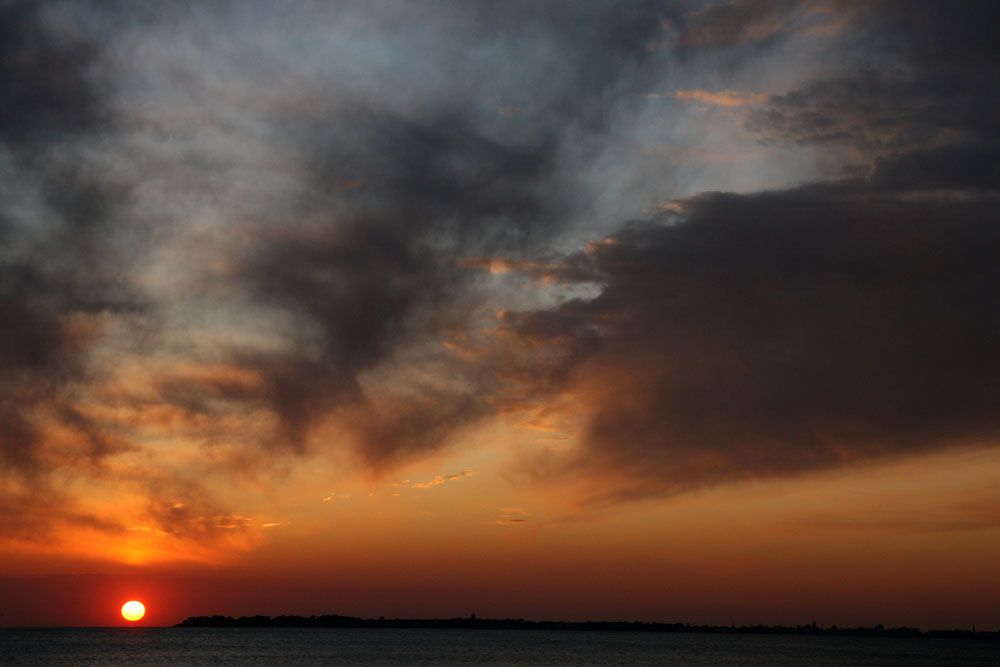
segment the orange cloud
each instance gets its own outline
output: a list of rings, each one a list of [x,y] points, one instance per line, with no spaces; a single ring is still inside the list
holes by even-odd
[[[528,522],[528,518],[529,514],[519,507],[506,507],[500,509],[501,517],[494,522],[498,525],[516,525]]]
[[[453,481],[458,480],[473,474],[473,470],[466,469],[460,472],[447,475],[439,475],[428,481],[424,482],[414,482],[410,480],[404,480],[391,485],[398,488],[404,488],[425,489],[430,488],[444,484],[449,481]]]
[[[768,99],[768,95],[762,93],[742,92],[731,90],[711,91],[703,89],[681,89],[673,92],[671,96],[680,100],[700,103],[728,108],[759,104],[763,103]]]

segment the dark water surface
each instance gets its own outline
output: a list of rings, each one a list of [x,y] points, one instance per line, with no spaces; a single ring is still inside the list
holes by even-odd
[[[385,666],[452,665],[662,665],[674,666],[763,665],[820,667],[878,665],[915,665],[933,667],[952,665],[1000,666],[1000,642],[972,640],[645,633],[453,630],[238,628],[155,629],[137,628],[103,629],[5,629],[0,629],[0,665],[195,665],[226,666],[293,665],[303,667],[318,665]]]

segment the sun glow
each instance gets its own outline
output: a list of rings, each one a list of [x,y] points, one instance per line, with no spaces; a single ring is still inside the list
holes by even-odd
[[[132,600],[123,604],[121,608],[121,616],[127,621],[134,622],[143,618],[145,614],[145,606],[140,601]]]

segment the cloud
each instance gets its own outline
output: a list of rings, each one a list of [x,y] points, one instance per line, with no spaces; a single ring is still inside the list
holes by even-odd
[[[908,508],[904,511],[880,510],[861,517],[825,515],[803,517],[789,521],[787,525],[794,530],[803,531],[832,530],[917,533],[947,533],[996,529],[1000,524],[1000,516],[995,498],[983,498],[970,501],[945,504],[939,507],[922,509]]]
[[[152,503],[148,509],[147,516],[158,531],[178,538],[203,542],[216,538],[225,531],[247,531],[256,524],[253,518],[218,510],[200,503],[196,507],[184,502],[167,501],[163,503]]]
[[[901,151],[935,151],[952,142],[973,141],[984,135],[996,142],[996,127],[990,111],[1000,100],[1000,91],[988,27],[999,17],[995,3],[969,2],[958,12],[934,2],[884,2],[869,8],[854,40],[865,55],[849,72],[811,80],[788,93],[772,96],[765,107],[753,111],[749,125],[771,142],[819,145],[826,149],[854,149],[853,161],[871,170],[873,157],[890,157]]]
[[[732,90],[712,91],[700,89],[683,89],[674,91],[671,95],[679,100],[698,102],[714,106],[727,107],[738,107],[742,106],[760,104],[767,100],[767,96],[759,93],[744,93]]]
[[[454,249],[439,245],[477,229],[484,234],[517,234],[517,227],[536,217],[549,217],[548,205],[534,190],[549,168],[551,150],[548,146],[509,147],[462,129],[462,119],[442,116],[421,124],[398,118],[371,118],[350,131],[368,136],[371,153],[354,158],[374,160],[373,164],[355,166],[365,171],[372,203],[365,202],[347,216],[330,213],[319,234],[302,237],[286,234],[262,244],[257,254],[249,258],[237,277],[263,304],[273,304],[301,323],[299,349],[255,358],[246,355],[241,361],[262,373],[267,401],[279,418],[286,441],[300,451],[315,420],[339,407],[349,407],[356,412],[369,405],[358,377],[387,360],[397,348],[433,334],[437,327],[450,325],[457,313],[450,312],[463,278],[454,261]],[[435,420],[422,422],[435,431],[448,412],[464,412],[472,398],[458,395],[456,407],[444,406],[441,394]],[[362,433],[388,423],[358,417]],[[332,165],[341,165],[341,158],[335,154],[321,158]],[[319,176],[323,188],[327,178],[339,179],[333,174]],[[418,414],[405,419],[419,426]]]
[[[13,539],[38,543],[58,542],[67,532],[75,530],[91,531],[108,536],[119,536],[126,530],[124,526],[114,520],[74,507],[71,499],[55,491],[46,497],[21,489],[7,487],[0,495],[0,510],[5,518],[0,523],[0,539]]]
[[[860,13],[865,9],[864,4],[850,1],[782,0],[721,0],[693,9],[684,14],[679,21],[683,44],[695,48],[728,48],[765,44],[796,33],[801,33],[817,37],[832,37],[838,35]]]
[[[466,469],[458,473],[437,476],[432,479],[425,482],[415,482],[407,480],[392,484],[393,487],[402,488],[427,489],[442,485],[450,481],[455,481],[472,475],[474,470]]]
[[[750,126],[772,141],[847,146],[867,164],[863,177],[746,195],[711,193],[674,203],[653,221],[633,223],[585,252],[548,262],[564,268],[555,277],[566,282],[585,280],[604,285],[599,297],[569,301],[556,308],[506,314],[505,326],[519,338],[548,349],[546,371],[584,397],[589,418],[582,451],[569,467],[604,471],[605,484],[591,499],[601,502],[663,494],[749,477],[783,475],[946,447],[993,443],[1000,432],[993,395],[1000,361],[991,343],[1000,333],[989,295],[1000,289],[994,212],[1000,200],[1000,135],[983,114],[993,107],[997,76],[985,47],[992,5],[977,4],[967,12],[930,11],[941,22],[907,18],[911,8],[888,2],[866,14],[875,65],[774,97],[751,116]],[[886,65],[900,56],[914,68],[903,76]]]
[[[182,476],[151,472],[134,480],[133,484],[142,491],[146,501],[137,517],[138,524],[130,529],[151,534],[147,547],[150,553],[162,552],[175,557],[213,561],[228,551],[241,551],[260,544],[265,538],[265,532],[288,523],[271,518],[265,519],[235,511],[218,499],[218,490],[198,480],[189,480]]]
[[[517,525],[529,522],[529,514],[521,508],[514,507],[500,508],[501,517],[494,522],[498,525]]]
[[[720,45],[725,46],[762,40],[775,36],[785,31],[788,20],[788,14],[801,6],[800,2],[779,0],[764,2],[754,2],[743,0],[731,0],[726,2],[718,2],[692,11],[685,16],[687,23],[684,37],[687,43],[695,45]]]
[[[234,359],[263,378],[262,397],[281,425],[275,443],[293,452],[304,453],[315,427],[327,420],[340,420],[352,431],[361,459],[377,470],[446,445],[452,433],[489,414],[479,372],[454,363],[443,371],[461,382],[429,383],[385,393],[369,380],[390,365],[419,366],[414,350],[467,323],[474,307],[478,278],[461,265],[465,257],[523,251],[554,238],[587,200],[575,171],[564,164],[571,154],[596,149],[614,116],[622,89],[640,89],[644,62],[653,57],[642,45],[658,28],[656,6],[639,5],[623,11],[609,2],[516,10],[512,6],[483,4],[457,11],[445,26],[429,21],[417,31],[442,45],[420,57],[466,76],[452,49],[472,48],[485,55],[490,84],[479,78],[418,94],[417,102],[398,108],[352,99],[321,102],[325,113],[285,114],[275,131],[292,147],[307,176],[286,220],[270,224],[240,256],[228,279],[257,304],[290,324],[289,345],[277,351],[234,350]],[[491,100],[500,96],[518,107],[517,116],[500,116]],[[524,53],[537,55],[536,72],[514,64]],[[557,67],[559,78],[540,81],[539,71]],[[347,182],[361,184],[345,193],[336,185]]]
[[[870,186],[873,181],[848,181],[752,195],[707,194],[688,201],[680,223],[645,222],[626,227],[596,253],[581,253],[570,259],[605,285],[596,299],[567,302],[554,309],[508,314],[507,330],[563,355],[567,366],[559,370],[567,387],[585,395],[590,414],[578,465],[626,472],[626,487],[603,492],[617,498],[662,493],[751,476],[787,474],[949,446],[989,443],[1000,434],[996,398],[1000,360],[993,342],[1000,333],[991,296],[1000,288],[1000,233],[991,215],[1000,201],[1000,191],[967,198],[930,194],[914,199]]]
[[[651,220],[633,222],[582,252],[544,260],[550,279],[567,284],[586,282],[602,286],[597,297],[568,299],[553,307],[504,312],[502,331],[523,346],[536,369],[521,376],[524,396],[572,392],[586,418],[580,450],[554,469],[549,455],[544,468],[593,475],[597,480],[590,502],[610,502],[661,495],[747,478],[788,475],[953,447],[996,444],[1000,361],[994,342],[1000,334],[993,295],[1000,290],[1000,230],[994,222],[1000,201],[1000,134],[988,115],[1000,86],[988,44],[995,4],[975,3],[961,13],[929,6],[930,18],[915,18],[907,3],[884,3],[868,10],[860,37],[872,47],[864,62],[835,78],[814,80],[787,94],[775,96],[751,116],[750,125],[769,141],[848,148],[846,177],[779,190],[743,194],[709,193],[673,202]],[[720,12],[751,11],[751,6],[730,2]],[[535,265],[524,263],[511,267],[535,273]]]
[[[43,6],[36,3],[8,2],[0,12],[0,71],[3,75],[0,91],[0,139],[8,148],[27,152],[34,148],[46,146],[54,140],[92,133],[106,122],[110,111],[105,104],[106,83],[99,78],[98,59],[100,50],[98,45],[81,34],[70,24],[56,22]]]
[[[104,329],[107,314],[138,314],[143,304],[123,278],[110,239],[115,216],[128,199],[128,185],[103,176],[87,156],[87,147],[115,123],[113,111],[104,103],[108,84],[99,77],[98,45],[39,5],[15,2],[0,10],[0,168],[7,184],[0,210],[0,308],[0,423],[0,456],[8,470],[32,476],[40,472],[40,451],[47,425],[57,424],[75,431],[89,443],[89,455],[94,461],[121,447],[75,406],[68,389],[88,373],[87,354]]]

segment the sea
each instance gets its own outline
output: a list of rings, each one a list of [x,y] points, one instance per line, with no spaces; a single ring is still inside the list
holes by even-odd
[[[134,628],[28,629],[0,628],[0,665],[35,666],[79,666],[86,665],[250,667],[257,666],[415,666],[500,665],[523,666],[655,665],[666,666],[794,666],[798,667],[917,666],[937,667],[956,665],[1000,667],[1000,641],[984,640],[763,635],[436,629],[238,628]]]

